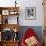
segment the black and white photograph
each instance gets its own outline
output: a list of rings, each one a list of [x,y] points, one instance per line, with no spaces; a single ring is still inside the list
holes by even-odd
[[[25,10],[25,19],[26,19],[29,20],[27,19],[31,20],[35,20],[36,18],[36,8],[34,7],[26,7]]]

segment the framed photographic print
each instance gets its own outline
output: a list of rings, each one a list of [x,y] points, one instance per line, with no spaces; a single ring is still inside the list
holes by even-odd
[[[36,18],[36,8],[34,7],[26,7],[25,10],[25,19],[30,20],[35,20]]]
[[[9,10],[2,10],[2,15],[9,15]]]

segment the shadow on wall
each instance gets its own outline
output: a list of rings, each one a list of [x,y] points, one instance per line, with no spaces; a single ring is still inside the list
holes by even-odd
[[[35,31],[40,42],[43,43],[43,35],[42,31],[43,33],[42,26],[21,26],[20,29],[19,35],[20,43],[22,39],[25,32],[28,28],[31,28]]]

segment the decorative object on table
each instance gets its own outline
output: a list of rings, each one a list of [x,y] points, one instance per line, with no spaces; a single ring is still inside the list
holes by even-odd
[[[15,8],[17,3],[16,1],[18,0],[15,0]]]
[[[18,12],[15,10],[10,10],[9,14],[12,15],[17,15]]]
[[[35,20],[36,18],[36,8],[34,7],[26,7],[25,10],[25,19],[30,20]]]

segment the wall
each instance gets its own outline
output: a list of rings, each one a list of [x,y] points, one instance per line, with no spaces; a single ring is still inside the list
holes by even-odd
[[[19,16],[20,14],[19,18],[19,22],[20,26],[43,26],[44,22],[43,24],[43,11],[42,0],[28,0],[30,1],[26,0],[17,0],[18,5],[16,5],[20,7],[19,12]],[[25,20],[25,7],[36,7],[36,20]],[[14,1],[16,0],[8,0],[10,1],[6,0],[0,0],[0,6],[4,7],[5,5],[5,7],[9,6],[7,7],[11,6],[15,6],[15,5]]]
[[[3,7],[7,7],[14,6],[14,1],[16,0],[0,0],[0,6]]]
[[[17,1],[20,2],[20,6],[22,7],[20,8],[21,11],[20,11],[20,17],[19,20],[20,20],[20,25],[22,25],[22,26],[42,26],[43,25],[43,6],[42,6],[42,0],[32,0],[30,1],[30,0],[29,1],[28,0],[24,0],[25,1],[21,0],[21,1]],[[36,7],[36,20],[25,20],[25,7]],[[21,19],[21,20],[20,19]]]

